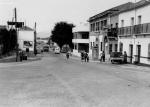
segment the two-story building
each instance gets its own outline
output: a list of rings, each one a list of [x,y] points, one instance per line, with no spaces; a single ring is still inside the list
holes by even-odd
[[[132,4],[133,3],[129,2],[115,7],[114,7],[103,12],[89,18],[90,28],[90,48],[89,50],[91,54],[92,52],[92,58],[96,60],[100,58],[100,54],[101,54],[103,50],[105,53],[106,58],[109,59],[110,53],[114,51],[117,51],[118,47],[118,39],[117,35],[118,21],[118,15],[120,11],[125,10],[131,6]]]
[[[119,45],[118,50],[122,52],[125,51],[127,52],[128,58],[128,62],[133,63],[133,62],[137,63],[141,63],[150,64],[150,13],[149,15],[150,9],[150,1],[146,0],[143,0],[136,3],[132,6],[126,10],[119,13],[119,30],[118,43]]]
[[[88,24],[83,24],[79,26],[78,26],[73,29],[73,40],[72,41],[74,45],[73,54],[77,56],[80,56],[82,51],[84,51],[88,53],[89,53],[89,32],[88,28],[89,28]]]

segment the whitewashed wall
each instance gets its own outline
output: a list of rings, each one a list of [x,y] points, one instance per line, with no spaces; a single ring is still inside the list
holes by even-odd
[[[28,49],[31,51],[35,50],[34,49],[34,31],[19,31],[18,34],[18,38],[19,48],[25,51],[27,49],[23,46],[23,42],[26,41],[32,41],[33,42],[33,46],[30,48]]]
[[[133,46],[133,56],[136,55],[137,47],[135,46],[140,45],[141,45],[141,56],[144,57],[148,57],[148,45],[150,42],[150,34],[149,37],[145,38],[134,38],[136,39],[131,38],[133,39],[129,38],[119,39],[118,44],[121,42],[123,43],[123,51],[126,51],[128,56],[129,56],[129,45],[132,44]],[[145,58],[141,58],[140,61],[141,63],[150,64],[150,61],[149,60]],[[132,60],[135,61],[135,59]]]
[[[133,46],[133,56],[136,55],[137,47],[137,45],[141,45],[141,56],[144,57],[148,57],[148,45],[150,42],[150,35],[144,36],[141,35],[140,37],[140,35],[134,38],[133,38],[132,34],[131,37],[121,38],[119,38],[118,43],[118,45],[121,41],[123,44],[123,51],[126,51],[129,56],[129,45],[132,44]],[[124,20],[124,27],[129,26],[131,26],[131,17],[134,17],[134,22],[135,20],[137,25],[138,23],[138,16],[141,16],[141,24],[148,23],[150,23],[150,5],[147,5],[147,6],[136,9],[136,11],[134,10],[129,11],[125,12],[119,14],[119,27],[121,27],[121,20]],[[146,58],[140,58],[140,61],[141,63],[150,64],[150,61]],[[135,60],[135,56],[133,60],[134,62]],[[134,23],[135,25],[135,22]],[[118,48],[119,50],[119,47]]]
[[[121,27],[121,20],[124,20],[124,26],[130,26],[131,24],[131,17],[134,17],[134,20],[136,20],[136,24],[138,24],[138,16],[141,15],[142,16],[141,20],[142,18],[141,23],[150,23],[150,5],[147,5],[147,6],[139,8],[140,9],[136,9],[136,13],[135,10],[129,11],[122,13],[119,14],[119,27]],[[135,17],[136,15],[136,19]]]

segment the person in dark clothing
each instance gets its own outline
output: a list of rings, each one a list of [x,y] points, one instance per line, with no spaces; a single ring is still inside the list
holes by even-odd
[[[89,57],[87,52],[85,52],[84,55],[84,60],[85,62],[89,62]]]
[[[66,53],[66,58],[69,59],[69,52]]]
[[[81,52],[81,61],[85,60],[84,59],[84,52]]]
[[[124,62],[126,65],[127,61],[127,54],[125,50],[124,52]]]
[[[23,57],[23,51],[21,50],[19,52],[20,60],[22,63]]]
[[[89,57],[87,52],[87,62],[89,62]]]
[[[102,61],[105,62],[105,54],[103,50],[102,55]]]

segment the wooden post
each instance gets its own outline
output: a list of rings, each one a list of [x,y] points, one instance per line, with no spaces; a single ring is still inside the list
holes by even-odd
[[[19,48],[18,40],[18,36],[17,23],[17,9],[15,7],[14,11],[15,17],[15,24],[16,22],[15,26],[17,39],[16,50],[16,63],[18,60],[18,46]]]
[[[37,53],[36,46],[36,22],[35,22],[34,35],[34,51],[35,57]]]

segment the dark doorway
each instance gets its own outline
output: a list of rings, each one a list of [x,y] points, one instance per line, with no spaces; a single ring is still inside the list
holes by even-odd
[[[130,63],[132,63],[133,55],[133,45],[131,43],[129,46],[129,59]]]
[[[141,49],[141,45],[137,45],[137,57],[136,55],[137,59],[136,57],[137,61],[136,59],[137,63],[140,63]]]

